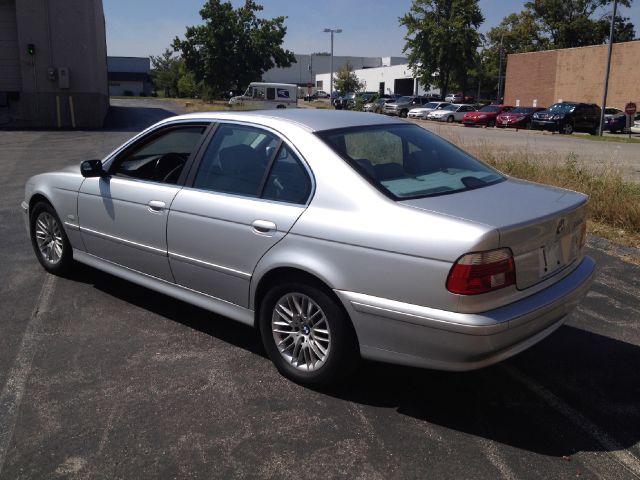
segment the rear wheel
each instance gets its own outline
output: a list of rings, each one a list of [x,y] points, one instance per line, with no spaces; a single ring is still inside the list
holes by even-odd
[[[263,344],[269,356],[281,374],[298,383],[305,385],[326,385],[334,382],[350,373],[357,364],[359,358],[356,338],[349,320],[341,306],[323,289],[308,283],[289,283],[274,287],[267,294],[261,304],[259,322]]]
[[[448,118],[447,116],[446,122],[448,123],[452,123],[454,122],[454,118],[453,116],[449,116]]]
[[[73,256],[72,249],[61,222],[52,206],[45,202],[39,202],[33,208],[30,215],[30,235],[33,248],[37,258],[41,265],[49,272],[53,274],[60,275],[69,271],[73,262]]]

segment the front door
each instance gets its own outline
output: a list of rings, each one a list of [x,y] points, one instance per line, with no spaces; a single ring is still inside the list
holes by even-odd
[[[117,264],[168,281],[173,281],[167,256],[166,230],[169,207],[180,189],[181,176],[203,135],[206,125],[179,125],[154,131],[128,148],[108,164],[108,176],[86,179],[82,184],[78,199],[79,222],[83,241],[88,253]]]

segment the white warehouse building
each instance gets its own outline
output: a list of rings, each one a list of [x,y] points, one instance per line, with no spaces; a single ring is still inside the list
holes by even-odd
[[[412,71],[408,64],[400,64],[384,66],[376,68],[355,69],[354,72],[358,78],[364,85],[364,90],[377,92],[383,94],[394,93],[404,95],[411,95],[440,94],[439,89],[425,89],[414,76]],[[318,90],[322,90],[329,91],[330,79],[330,73],[322,73],[315,76],[315,84]]]
[[[289,67],[283,68],[273,68],[264,73],[262,80],[264,82],[279,83],[291,83],[300,86],[305,86],[310,83],[314,84],[316,75],[319,74],[330,72],[331,68],[331,56],[327,55],[299,54],[295,54],[296,62]],[[333,63],[335,72],[349,63],[353,69],[367,69],[385,66],[397,65],[406,63],[407,59],[403,57],[366,57],[344,56],[333,56]]]

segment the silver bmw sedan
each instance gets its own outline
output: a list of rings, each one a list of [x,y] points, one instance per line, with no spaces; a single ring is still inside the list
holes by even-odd
[[[104,158],[29,178],[22,207],[35,254],[46,271],[60,275],[80,262],[257,328],[268,354],[282,375],[305,385],[328,384],[350,373],[361,358],[446,370],[471,370],[493,364],[528,348],[557,329],[590,287],[595,272],[594,260],[584,255],[587,197],[583,194],[509,178],[423,128],[394,118],[359,113],[299,109],[241,113],[201,113],[170,118],[147,129]]]

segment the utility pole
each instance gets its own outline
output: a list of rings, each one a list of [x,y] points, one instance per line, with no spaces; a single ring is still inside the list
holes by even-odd
[[[613,41],[614,37],[614,29],[615,19],[617,12],[617,5],[618,1],[614,0],[613,12],[611,17],[609,42],[607,63],[604,84],[604,90],[600,121],[598,129],[598,135],[601,136],[603,135],[603,129],[608,92],[609,81],[611,64]]]
[[[498,89],[496,102],[499,104],[501,103],[500,98],[501,100],[502,82],[502,76],[503,54],[503,42],[504,34],[501,35],[501,36],[499,52],[499,62]]]
[[[333,85],[334,63],[333,64],[334,56],[333,54],[334,50],[334,34],[341,33],[343,29],[335,28],[337,29],[325,28],[324,31],[326,33],[330,33],[331,37],[331,48],[330,71],[330,102],[332,101]]]

